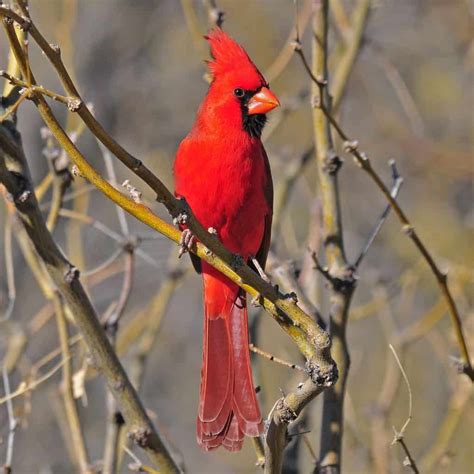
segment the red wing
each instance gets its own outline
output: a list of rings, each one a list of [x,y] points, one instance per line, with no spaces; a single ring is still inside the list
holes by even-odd
[[[267,178],[264,191],[265,196],[270,212],[265,217],[265,222],[264,235],[259,249],[257,253],[256,259],[264,270],[270,246],[271,240],[271,231],[273,211],[273,184],[270,166],[268,158],[262,144],[262,151],[264,159],[265,169],[265,174]]]

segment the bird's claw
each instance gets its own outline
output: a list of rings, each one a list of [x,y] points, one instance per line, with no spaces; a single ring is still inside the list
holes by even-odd
[[[178,255],[178,258],[181,258],[183,254],[184,254],[191,250],[192,246],[194,245],[196,241],[196,237],[194,235],[189,229],[184,229],[181,235],[180,242],[179,244],[180,248]]]
[[[251,305],[254,307],[262,307],[263,305],[263,297],[259,292],[258,294],[254,296],[251,300]]]

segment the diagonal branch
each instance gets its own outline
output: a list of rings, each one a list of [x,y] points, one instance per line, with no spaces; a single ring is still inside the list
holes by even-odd
[[[369,158],[366,153],[360,151],[358,142],[350,138],[342,128],[338,121],[334,118],[328,105],[328,99],[326,90],[327,84],[323,78],[313,73],[300,46],[294,50],[298,53],[308,74],[320,92],[313,106],[322,112],[344,143],[344,150],[353,156],[356,162],[369,176],[382,193],[397,216],[402,226],[402,230],[412,241],[430,268],[437,282],[439,288],[446,302],[461,354],[463,364],[460,371],[466,374],[474,382],[474,370],[471,364],[469,353],[463,332],[461,319],[457,307],[447,283],[448,277],[447,273],[440,270],[433,257],[405,213],[379,175],[374,169]]]
[[[90,469],[87,450],[80,420],[76,401],[73,392],[73,378],[68,325],[64,311],[62,296],[56,292],[53,295],[53,303],[56,316],[57,328],[59,336],[63,364],[62,369],[62,382],[60,390],[62,395],[65,412],[71,437],[71,442],[74,447],[73,452],[77,468],[82,473],[89,473]]]
[[[216,237],[205,230],[197,221],[185,201],[176,199],[156,176],[141,162],[127,152],[107,134],[88,109],[79,95],[61,60],[59,48],[50,46],[38,31],[30,18],[21,20],[56,69],[67,92],[77,106],[73,111],[77,112],[86,125],[101,142],[130,169],[141,178],[155,191],[158,201],[163,203],[177,222],[185,222],[188,228],[197,236],[201,243],[196,246],[195,252],[202,259],[208,262],[240,286],[252,296],[261,295],[264,306],[285,331],[291,336],[307,360],[306,369],[309,375],[305,383],[299,385],[297,391],[280,400],[277,409],[272,412],[267,439],[273,445],[282,441],[286,444],[286,429],[288,424],[296,418],[305,405],[325,388],[332,385],[337,378],[336,367],[330,356],[330,340],[326,332],[314,322],[312,318],[300,309],[293,298],[288,298],[271,285],[263,280],[245,264],[239,256],[231,253],[220,243]],[[143,222],[176,242],[180,241],[180,232],[153,214],[147,207],[128,198],[104,180],[89,164],[62,128],[40,92],[36,90],[32,94],[32,98],[41,116],[52,132],[56,139],[67,152],[82,176],[87,179],[117,204]],[[29,71],[32,85],[35,85],[34,77],[16,41],[6,28],[11,47],[23,71]],[[8,16],[9,9],[0,7],[0,16]]]
[[[198,256],[212,265],[227,277],[235,282],[253,297],[260,295],[267,310],[296,343],[308,362],[308,370],[316,385],[328,386],[334,383],[336,376],[335,367],[330,355],[330,340],[326,332],[313,322],[312,318],[301,310],[293,299],[288,298],[262,279],[237,255],[233,254],[222,245],[216,236],[210,233],[201,226],[184,200],[176,199],[164,185],[142,162],[131,155],[109,136],[93,116],[77,93],[77,91],[60,58],[59,48],[51,47],[37,29],[31,19],[18,19],[27,26],[31,35],[53,64],[68,94],[75,94],[79,104],[76,111],[95,136],[124,164],[147,183],[156,193],[158,201],[162,202],[177,221],[186,222],[187,226],[200,241],[195,250]],[[151,212],[149,208],[128,198],[103,179],[87,161],[61,127],[42,95],[36,95],[33,100],[41,116],[61,146],[65,149],[83,177],[87,179],[118,205],[146,224],[177,243],[180,241],[180,232]],[[11,47],[24,71],[28,69],[20,47],[6,28]],[[0,17],[9,17],[11,10],[0,6]],[[35,84],[34,77],[31,73],[32,84]]]
[[[28,166],[22,149],[18,131],[11,132],[12,123],[8,127],[0,126],[0,181],[11,195],[21,221],[40,258],[44,263],[49,274],[74,314],[76,322],[84,336],[97,367],[104,376],[120,407],[129,426],[131,437],[146,451],[150,458],[159,465],[164,472],[173,473],[179,470],[154,427],[101,327],[94,309],[80,282],[78,270],[68,262],[56,244],[46,226],[33,191]]]
[[[367,241],[360,253],[353,266],[357,270],[368,252],[373,243],[383,226],[391,210],[391,206],[388,204],[378,219],[377,223]],[[390,160],[390,165],[392,173],[393,186],[391,190],[391,195],[396,199],[402,184],[403,184],[403,178],[399,174],[394,160]]]

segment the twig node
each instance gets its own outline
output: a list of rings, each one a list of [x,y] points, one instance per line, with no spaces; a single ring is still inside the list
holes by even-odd
[[[83,103],[82,102],[79,98],[75,97],[68,97],[67,102],[67,106],[68,110],[72,112],[76,112],[80,108]]]
[[[129,431],[128,436],[131,439],[139,446],[143,448],[146,448],[149,444],[152,434],[150,430],[142,427],[138,428],[135,428]]]

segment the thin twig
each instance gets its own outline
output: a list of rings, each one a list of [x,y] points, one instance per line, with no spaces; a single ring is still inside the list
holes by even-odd
[[[7,213],[4,231],[4,249],[5,269],[7,285],[7,292],[8,300],[7,307],[4,313],[0,318],[0,322],[4,322],[10,319],[14,309],[16,298],[15,272],[13,260],[12,235],[13,221],[13,217],[11,213]]]
[[[401,372],[406,384],[409,396],[409,400],[408,417],[400,431],[396,430],[393,426],[394,438],[392,442],[392,445],[398,442],[402,447],[405,453],[406,457],[403,463],[404,466],[410,467],[415,474],[419,473],[416,463],[411,454],[405,442],[404,437],[404,433],[412,418],[412,392],[410,383],[406,373],[403,367],[393,346],[389,343],[389,347],[393,354]]]
[[[31,381],[22,381],[17,388],[17,389],[10,393],[10,394],[0,398],[0,405],[7,403],[17,397],[32,391],[40,385],[52,377],[62,367],[65,362],[62,360],[56,365],[54,367],[38,378]]]
[[[0,70],[0,77],[7,79],[10,84],[22,87],[25,91],[25,98],[31,98],[34,93],[38,93],[64,104],[70,108],[74,108],[75,103],[73,98],[67,97],[56,93],[41,86],[28,84],[27,82],[13,76],[6,71]]]
[[[294,363],[290,363],[267,352],[257,347],[253,344],[249,344],[249,349],[253,352],[269,360],[291,369],[295,369],[302,372],[306,372],[304,368]]]
[[[123,446],[123,450],[134,460],[134,462],[128,465],[129,469],[134,472],[142,472],[150,474],[159,474],[159,471],[156,470],[149,466],[144,465],[139,459],[127,446]]]
[[[129,424],[131,435],[138,444],[147,451],[151,459],[159,465],[164,472],[179,472],[179,469],[155,429],[101,327],[94,309],[79,280],[79,271],[69,263],[57,246],[47,229],[32,190],[29,171],[21,146],[11,134],[11,130],[0,127],[0,180],[12,196],[20,218],[37,252],[44,263],[51,277],[65,298],[69,307],[74,313],[76,323],[83,333],[95,362],[108,381],[109,386],[118,400],[125,418]],[[26,70],[25,60],[14,34],[11,30],[12,25],[5,25],[11,48],[20,64],[22,71]],[[6,153],[13,160],[16,174],[22,176],[21,187],[17,178],[13,177],[5,161]],[[52,113],[43,98],[39,96],[35,100],[42,110]],[[5,10],[4,6],[0,7],[0,17]]]
[[[114,187],[118,188],[118,184],[114,167],[113,160],[112,156],[109,150],[98,140],[97,141],[98,145],[104,160],[109,181]],[[119,206],[115,206],[121,230],[123,237],[129,236],[129,228],[127,220],[125,214],[124,210]]]
[[[392,196],[390,191],[373,167],[367,155],[359,150],[357,141],[351,140],[331,113],[328,107],[325,91],[327,84],[325,80],[317,77],[311,70],[301,47],[296,49],[308,74],[319,90],[319,95],[314,104],[315,108],[321,110],[337,133],[344,142],[344,148],[346,152],[351,154],[359,165],[370,177],[385,197],[394,211],[402,225],[402,230],[413,242],[430,268],[446,301],[462,358],[463,366],[463,372],[474,382],[474,371],[472,367],[466,342],[464,338],[461,319],[457,307],[447,283],[447,273],[439,269],[430,252],[421,239],[402,208]]]
[[[375,227],[372,232],[365,245],[361,251],[353,266],[357,270],[363,260],[367,254],[374,241],[382,228],[389,214],[391,209],[392,209],[390,205],[387,205],[385,209],[380,216]],[[393,186],[391,190],[391,194],[394,199],[396,199],[402,184],[403,184],[403,178],[399,174],[394,160],[391,160],[389,163],[392,173]]]
[[[46,143],[43,153],[47,158],[53,178],[52,185],[52,196],[50,208],[46,223],[48,230],[53,232],[56,226],[58,219],[60,210],[63,204],[63,198],[72,181],[72,177],[68,169],[69,160],[61,151],[48,128],[43,127],[42,132],[42,136]]]
[[[172,297],[176,289],[181,283],[187,273],[178,269],[178,261],[174,252],[171,252],[168,264],[166,277],[162,283],[158,292],[140,313],[127,325],[123,329],[120,333],[122,337],[117,340],[116,348],[119,353],[124,353],[132,342],[136,344],[132,351],[132,361],[130,369],[130,380],[139,393],[143,384],[144,376],[150,354],[155,345],[168,307]],[[126,443],[123,431],[119,445]],[[119,453],[118,460],[119,471],[122,459],[122,453]]]
[[[103,470],[104,474],[113,474],[117,471],[117,467],[119,452],[119,443],[121,431],[124,426],[124,419],[111,392],[107,392],[107,423],[104,452],[103,460],[104,460]],[[115,348],[116,344],[116,337],[120,320],[124,313],[131,294],[133,282],[135,261],[133,248],[129,248],[125,255],[125,266],[122,287],[117,304],[113,311],[104,323],[106,333],[112,346]]]
[[[255,465],[263,469],[265,465],[265,459],[264,448],[261,437],[260,436],[258,437],[254,437],[252,438],[252,442],[257,458]]]
[[[62,208],[59,212],[60,216],[81,221],[90,225],[97,230],[101,232],[117,242],[124,248],[131,244],[135,248],[141,240],[140,234],[134,237],[127,237],[125,238],[119,233],[107,226],[101,221],[87,214],[77,212],[73,210]],[[141,249],[136,247],[135,251],[136,256],[139,257],[156,268],[161,268],[160,262]],[[90,272],[83,272],[83,274],[87,274]]]
[[[147,182],[157,194],[159,200],[164,203],[175,219],[186,219],[187,225],[201,243],[196,246],[196,252],[201,259],[209,262],[225,275],[243,287],[251,296],[262,295],[263,303],[285,331],[289,333],[307,359],[308,370],[311,376],[298,389],[296,393],[288,395],[279,405],[280,409],[275,412],[270,423],[275,429],[278,437],[284,436],[286,430],[285,419],[288,409],[296,416],[309,402],[325,388],[332,385],[336,378],[335,365],[330,357],[328,336],[313,320],[297,306],[294,300],[283,295],[253,272],[248,266],[222,246],[218,239],[200,225],[185,202],[176,199],[156,176],[141,162],[129,154],[112,139],[95,119],[81,99],[77,112],[94,134],[108,147],[110,151],[139,176]],[[38,95],[35,103],[43,119],[54,133],[56,138],[67,151],[83,176],[90,180],[117,203],[137,217],[173,240],[178,242],[181,235],[178,231],[159,219],[147,208],[141,204],[133,202],[103,180],[87,162],[64,132],[43,97]],[[28,24],[31,35],[39,45],[56,69],[68,94],[80,99],[77,90],[65,69],[59,54],[42,36],[29,17]],[[16,47],[15,40],[9,35],[11,46],[23,68],[22,52]],[[0,7],[0,16],[9,13]]]
[[[17,426],[17,421],[14,415],[13,406],[11,395],[10,384],[9,379],[8,372],[5,366],[3,366],[2,370],[5,395],[7,403],[8,424],[9,428],[8,435],[6,451],[6,457],[5,462],[3,468],[5,474],[12,474],[13,453],[15,434]]]

